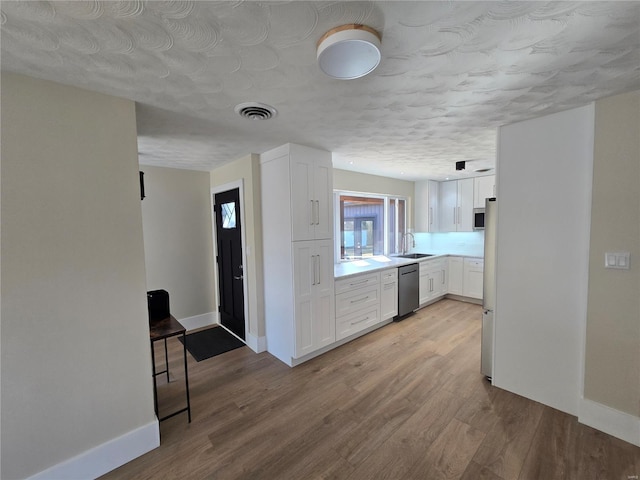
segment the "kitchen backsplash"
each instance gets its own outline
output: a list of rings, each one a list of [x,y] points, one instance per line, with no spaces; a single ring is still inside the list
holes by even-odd
[[[475,231],[472,232],[423,233],[418,232],[414,233],[415,241],[415,247],[411,249],[412,252],[423,253],[446,254],[468,256],[483,257],[484,253],[484,231]]]

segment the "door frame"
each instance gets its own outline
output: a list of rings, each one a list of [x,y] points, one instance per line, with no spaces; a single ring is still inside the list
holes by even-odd
[[[245,328],[245,339],[240,339],[247,344],[250,333],[249,329],[248,306],[248,282],[247,267],[246,244],[246,230],[244,200],[244,179],[235,181],[224,184],[211,187],[209,200],[212,207],[211,213],[212,217],[213,260],[214,260],[215,276],[216,309],[215,313],[216,317],[216,323],[221,326],[220,316],[218,308],[220,299],[219,286],[219,276],[218,265],[216,261],[217,255],[217,245],[216,216],[213,208],[213,204],[216,194],[239,188],[239,208],[241,228],[242,263],[243,267],[243,304]]]

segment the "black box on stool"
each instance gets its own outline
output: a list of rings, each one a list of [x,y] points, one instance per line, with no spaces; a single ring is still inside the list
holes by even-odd
[[[166,290],[155,290],[153,291],[148,291],[147,294],[149,321],[154,322],[162,320],[170,316],[169,295]]]

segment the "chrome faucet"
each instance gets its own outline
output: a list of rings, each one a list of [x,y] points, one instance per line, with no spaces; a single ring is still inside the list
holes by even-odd
[[[404,232],[402,238],[402,254],[407,254],[409,249],[407,245],[407,240],[409,236],[411,237],[412,241],[412,248],[415,248],[415,240],[414,235],[410,232]]]

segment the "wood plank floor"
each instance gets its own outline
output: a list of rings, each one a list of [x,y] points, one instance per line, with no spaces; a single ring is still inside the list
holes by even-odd
[[[492,387],[479,372],[481,315],[480,306],[445,299],[398,323],[393,323],[293,369],[286,366],[267,353],[255,354],[247,346],[198,363],[189,357],[193,423],[182,414],[161,423],[161,447],[102,477],[106,479],[306,479],[402,479],[525,480],[584,479],[631,480],[640,475],[640,448],[578,423],[573,417],[511,393]],[[173,338],[170,342],[171,383],[159,386],[161,412],[179,408],[184,400],[180,342]],[[157,341],[157,365],[165,364]]]

